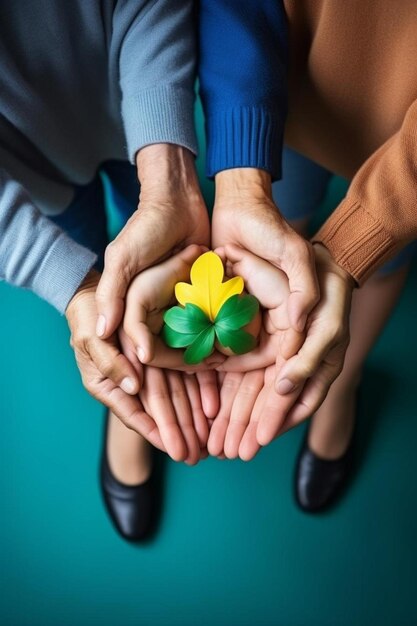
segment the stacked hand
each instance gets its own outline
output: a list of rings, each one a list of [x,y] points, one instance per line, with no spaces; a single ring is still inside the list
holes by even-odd
[[[142,185],[139,208],[107,250],[103,275],[91,272],[69,305],[67,315],[72,333],[72,341],[85,386],[94,396],[113,410],[129,428],[133,428],[174,459],[194,463],[209,453],[218,456],[252,458],[262,446],[312,414],[323,400],[331,384],[341,370],[348,341],[348,321],[353,281],[333,260],[325,248],[311,245],[293,231],[281,217],[271,199],[270,184],[262,172],[234,170],[231,176],[218,175],[211,233],[212,248],[216,245],[230,275],[237,274],[244,278],[247,290],[258,298],[263,310],[263,323],[258,346],[252,353],[226,358],[216,352],[198,367],[185,366],[181,351],[167,348],[159,337],[164,309],[172,305],[175,282],[188,281],[191,265],[210,242],[210,227],[191,159],[187,151],[176,146],[150,146],[138,154],[138,172]]]

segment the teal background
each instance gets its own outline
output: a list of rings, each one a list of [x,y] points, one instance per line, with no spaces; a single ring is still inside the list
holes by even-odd
[[[415,560],[416,556],[417,500],[415,489],[417,427],[415,394],[416,312],[415,289],[417,270],[414,266],[399,306],[368,360],[359,410],[359,474],[341,503],[327,514],[308,516],[296,509],[292,496],[293,462],[303,434],[303,426],[278,439],[249,464],[209,459],[195,468],[167,462],[165,507],[159,534],[153,542],[143,547],[127,545],[115,534],[103,510],[97,485],[98,461],[102,437],[103,409],[83,390],[71,350],[66,320],[33,295],[0,283],[0,417],[0,622],[3,626],[144,625],[180,624],[186,626],[217,624],[334,626],[405,625],[417,624]],[[342,182],[334,179],[323,207],[324,213],[337,203],[344,191]],[[205,185],[206,196],[211,199],[212,187]]]

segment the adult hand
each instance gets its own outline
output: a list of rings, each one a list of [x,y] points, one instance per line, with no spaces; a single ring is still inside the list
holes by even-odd
[[[155,421],[144,410],[137,396],[139,389],[139,376],[133,365],[119,349],[117,338],[114,334],[106,340],[98,338],[95,331],[97,316],[97,311],[95,295],[100,276],[98,272],[91,270],[71,300],[66,310],[66,316],[71,332],[70,343],[74,350],[76,359],[84,385],[91,395],[111,409],[123,422],[127,427],[134,430],[146,438],[156,447],[164,449]]]
[[[113,334],[123,318],[125,295],[132,279],[144,269],[192,243],[207,246],[210,242],[210,231],[208,214],[200,191],[194,163],[194,157],[188,150],[179,146],[164,144],[148,145],[137,153],[137,164],[138,176],[141,186],[138,210],[134,213],[117,237],[106,249],[105,258],[105,267],[97,291],[97,303],[98,315],[96,332],[99,337],[106,338]]]
[[[322,298],[309,317],[306,329],[306,339],[295,356],[283,358],[282,345],[291,350],[290,342],[294,341],[293,330],[291,341],[283,338],[288,331],[280,329],[269,336],[263,349],[261,343],[256,356],[255,352],[239,357],[231,357],[219,369],[227,369],[227,364],[232,362],[232,369],[241,369],[243,373],[227,372],[222,388],[220,410],[211,430],[208,445],[211,454],[220,454],[223,446],[225,455],[232,459],[238,455],[244,460],[252,459],[260,448],[313,414],[323,401],[331,384],[342,370],[345,353],[349,342],[349,314],[354,283],[350,276],[335,263],[326,249],[318,244],[314,248]],[[276,368],[269,366],[263,370],[256,370],[244,373],[250,366],[262,362],[262,354],[268,360],[269,345],[278,350]],[[249,267],[253,269],[258,265],[245,253],[241,253],[240,273],[246,275]],[[283,378],[289,378],[291,384],[284,393],[277,393]],[[229,252],[233,258],[238,258],[237,251]],[[239,368],[239,358],[245,367]],[[242,264],[244,258],[250,265]],[[280,374],[276,380],[276,370]]]
[[[95,331],[97,312],[95,294],[100,275],[92,270],[69,303],[66,313],[71,332],[71,342],[84,385],[91,395],[111,409],[127,426],[142,435],[153,445],[165,451],[176,461],[184,460],[193,465],[201,456],[200,448],[205,448],[208,435],[207,421],[204,416],[198,383],[190,374],[183,383],[175,378],[175,373],[164,372],[160,370],[144,371],[141,365],[120,351],[116,333],[106,340],[97,337]],[[141,399],[146,406],[146,411],[138,395],[142,375],[144,379]],[[202,385],[208,386],[211,382],[206,380]]]
[[[320,301],[310,315],[307,324],[305,341],[298,353],[283,364],[275,384],[275,389],[281,396],[297,394],[297,400],[287,418],[277,429],[277,420],[272,415],[264,416],[257,432],[257,437],[260,444],[265,445],[281,432],[297,424],[314,413],[324,400],[332,383],[342,371],[345,356],[349,341],[349,320],[353,290],[355,286],[353,278],[335,262],[326,248],[319,244],[315,244],[314,248],[321,295]],[[273,392],[271,387],[270,394],[272,399]]]
[[[262,258],[284,272],[288,280],[290,294],[288,300],[288,315],[291,326],[298,332],[303,331],[308,315],[319,300],[319,289],[315,270],[313,250],[311,244],[295,232],[281,216],[272,199],[271,182],[269,174],[260,170],[249,168],[224,170],[216,175],[216,196],[212,222],[212,247],[221,247],[227,244],[236,244]]]

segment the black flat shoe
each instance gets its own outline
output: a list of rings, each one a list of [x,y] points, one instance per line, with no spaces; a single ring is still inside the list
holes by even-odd
[[[295,471],[295,498],[298,505],[303,511],[312,513],[325,510],[338,499],[342,493],[352,472],[353,462],[354,437],[352,436],[347,450],[340,458],[333,460],[327,460],[319,457],[308,447],[308,432],[302,445],[297,461]]]
[[[100,478],[101,489],[105,505],[115,528],[124,539],[130,542],[140,542],[150,538],[154,533],[159,516],[161,494],[159,473],[155,467],[156,463],[154,454],[152,472],[150,476],[145,482],[138,485],[126,485],[117,480],[112,473],[108,463],[106,448],[107,430],[106,426],[102,452]]]

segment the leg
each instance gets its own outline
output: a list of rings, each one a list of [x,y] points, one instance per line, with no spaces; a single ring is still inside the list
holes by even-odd
[[[122,483],[128,485],[136,485],[144,483],[150,476],[152,464],[151,457],[151,448],[149,443],[141,436],[130,430],[109,410],[109,419],[107,435],[107,456],[110,468],[117,480]]]

